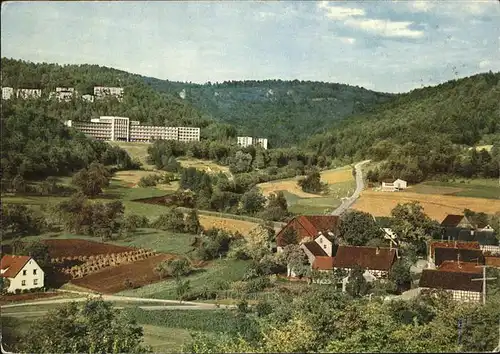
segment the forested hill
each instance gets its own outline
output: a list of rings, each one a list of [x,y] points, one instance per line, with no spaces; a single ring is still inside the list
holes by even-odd
[[[414,90],[406,94],[399,95],[394,99],[375,108],[372,112],[356,116],[333,125],[327,133],[312,137],[305,145],[310,149],[338,158],[388,160],[379,179],[397,177],[420,180],[434,174],[457,174],[465,176],[480,175],[487,177],[498,176],[499,157],[500,135],[500,74],[490,72],[447,82],[437,86]],[[485,152],[479,154],[467,147],[494,143],[491,157]]]
[[[145,82],[157,91],[180,97],[200,111],[205,113],[217,120],[233,125],[237,129],[238,134],[268,138],[272,147],[294,145],[306,139],[312,134],[320,133],[334,121],[369,110],[377,104],[389,100],[392,95],[367,90],[363,88],[341,84],[305,81],[287,81],[277,80],[255,81],[232,81],[214,84],[208,83],[203,85],[168,81],[151,78],[144,78]]]
[[[149,87],[143,81],[141,76],[123,71],[96,65],[64,65],[41,63],[34,63],[6,58],[2,58],[1,64],[1,71],[2,87],[27,88],[37,88],[42,89],[42,96],[46,97],[57,87],[74,87],[78,92],[79,96],[86,94],[93,94],[93,86],[124,87],[124,93],[123,102],[113,99],[100,100],[92,103],[84,101],[78,98],[68,102],[59,102],[55,100],[38,100],[32,104],[44,109],[49,116],[63,120],[82,120],[86,121],[104,115],[125,116],[146,123],[158,125],[181,125],[205,127],[211,122],[209,118],[205,117],[196,109],[176,95],[161,93]]]

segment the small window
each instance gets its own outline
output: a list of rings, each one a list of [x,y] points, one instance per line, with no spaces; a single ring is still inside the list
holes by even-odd
[[[23,270],[23,276],[27,275],[27,270]]]
[[[36,275],[37,273],[37,269],[34,269],[33,271],[33,275]]]
[[[326,244],[322,246],[324,247],[322,248],[326,249],[327,245]]]
[[[33,285],[38,285],[38,279],[34,279],[33,281]]]
[[[26,280],[22,280],[22,284],[20,285],[25,286],[26,286]]]

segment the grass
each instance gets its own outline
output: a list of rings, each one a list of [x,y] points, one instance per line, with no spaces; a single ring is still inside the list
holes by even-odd
[[[212,161],[208,160],[204,160],[193,158],[180,157],[176,158],[183,168],[187,168],[191,167],[211,173],[215,173],[222,172],[230,176],[231,174],[228,167],[219,165]]]
[[[145,324],[141,324],[143,330],[144,338],[143,336],[144,343],[152,348],[154,353],[180,353],[184,345],[190,342],[192,338],[188,330],[176,328],[167,328],[162,326],[158,326]]]
[[[138,308],[125,309],[125,313],[134,318],[139,324],[148,325],[160,326],[164,328],[176,328],[194,331],[211,332],[219,333],[222,332],[229,332],[235,329],[238,325],[239,318],[235,315],[234,311],[222,309],[216,310],[191,310],[187,311],[181,310],[173,310],[166,312],[162,312],[162,316],[158,316],[156,312],[143,310]]]
[[[289,205],[289,209],[292,213],[299,214],[313,215],[316,214],[322,214],[333,211],[336,208],[341,204],[341,198],[352,194],[355,189],[355,181],[351,180],[347,181],[341,182],[329,185],[329,191],[327,195],[314,198],[302,198],[292,193],[285,191],[284,194]]]
[[[137,142],[122,142],[114,141],[112,142],[108,142],[109,144],[114,146],[118,146],[126,151],[130,156],[134,160],[141,162],[143,169],[148,170],[152,170],[156,167],[154,165],[148,164],[147,160],[148,154],[147,150],[151,143]]]
[[[500,199],[500,188],[499,181],[495,179],[459,179],[453,182],[427,181],[411,187],[408,191],[419,193],[428,194],[450,195],[455,196],[480,198],[493,199]]]
[[[205,286],[209,287],[219,280],[231,282],[240,280],[246,272],[249,265],[249,261],[239,261],[223,259],[214,261],[206,268],[185,278],[190,281],[191,290],[194,291],[202,290]],[[162,299],[176,299],[176,282],[173,280],[166,280],[164,281],[149,285],[136,289],[122,291],[117,295]]]

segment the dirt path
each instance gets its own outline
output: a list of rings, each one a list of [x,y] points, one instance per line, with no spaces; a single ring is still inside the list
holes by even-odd
[[[337,209],[332,212],[332,215],[337,215],[339,216],[349,209],[359,197],[361,192],[364,188],[364,184],[361,167],[367,163],[371,160],[366,160],[361,162],[360,162],[355,165],[356,175],[356,189],[352,196],[343,200],[341,205]]]

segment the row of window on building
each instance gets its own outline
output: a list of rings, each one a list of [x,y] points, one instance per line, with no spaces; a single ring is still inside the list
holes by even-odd
[[[119,141],[127,141],[148,142],[154,140],[200,141],[200,128],[196,127],[174,127],[152,126],[142,126],[139,121],[130,120],[128,117],[102,116],[99,118],[93,119],[89,122],[77,122],[69,120],[64,123],[68,126],[72,127],[90,136],[100,140]]]
[[[122,101],[123,99],[124,89],[120,87],[111,87],[97,86],[93,88],[94,93],[93,95],[87,94],[81,96],[81,99],[86,101],[93,102],[96,100],[112,97]],[[38,99],[42,97],[42,89],[24,88],[15,89],[12,87],[2,87],[2,100],[8,100],[13,98],[28,99]],[[71,87],[56,87],[55,91],[54,91],[49,94],[49,98],[54,98],[60,101],[71,101],[73,98],[78,96],[78,91]]]
[[[253,145],[259,145],[266,149],[268,148],[268,139],[264,138],[257,138],[248,136],[244,136],[242,137],[237,137],[237,144],[242,147],[247,147]]]

